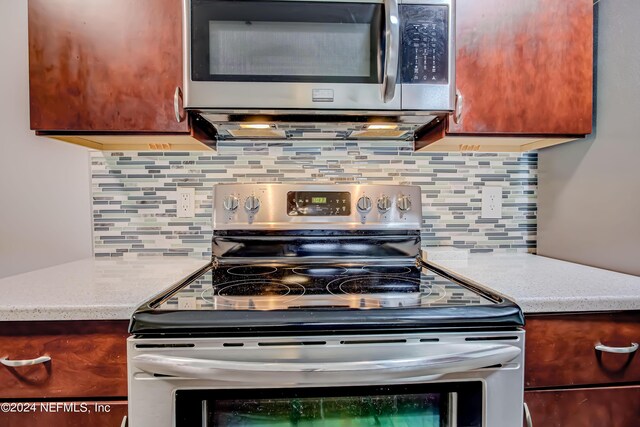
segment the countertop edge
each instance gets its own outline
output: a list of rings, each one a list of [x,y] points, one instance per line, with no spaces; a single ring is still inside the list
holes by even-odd
[[[460,257],[429,260],[430,263],[445,271],[449,272],[501,294],[515,302],[521,307],[525,315],[544,314],[616,312],[625,311],[640,311],[640,277],[632,275],[529,253],[510,254],[500,253],[498,254],[469,254],[468,258],[460,259]],[[550,267],[562,267],[564,273],[569,275],[578,274],[586,275],[597,274],[602,277],[608,277],[619,286],[607,290],[611,293],[605,294],[576,294],[576,287],[562,286],[562,282],[571,282],[566,276],[559,276],[555,283],[548,283],[542,285],[533,280],[530,288],[524,291],[526,279],[513,273],[508,283],[504,278],[492,280],[483,280],[479,277],[486,273],[488,266],[479,266],[483,261],[495,268],[502,264],[506,268],[518,263],[524,264],[531,263],[546,265]],[[535,295],[545,286],[552,288],[554,284],[562,291],[552,296],[549,292],[544,296]],[[623,286],[626,293],[617,293]],[[503,272],[500,276],[509,276]],[[469,266],[470,261],[474,266]]]

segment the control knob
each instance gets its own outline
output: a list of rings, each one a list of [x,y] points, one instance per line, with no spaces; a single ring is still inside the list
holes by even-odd
[[[223,206],[226,211],[230,211],[230,212],[234,211],[238,208],[239,202],[238,198],[236,196],[230,195],[224,198],[223,202]]]
[[[250,212],[255,212],[259,210],[260,206],[260,200],[257,196],[251,195],[245,200],[245,209]]]
[[[385,212],[389,211],[392,205],[391,201],[389,197],[385,195],[382,195],[377,201],[377,206],[379,211],[384,213]]]
[[[363,197],[360,197],[357,203],[357,208],[359,212],[366,212],[370,211],[372,206],[372,202],[370,198],[366,196],[361,196]]]
[[[411,208],[411,201],[409,197],[407,196],[402,195],[400,196],[399,196],[396,202],[398,210],[402,212],[406,212],[410,210]]]

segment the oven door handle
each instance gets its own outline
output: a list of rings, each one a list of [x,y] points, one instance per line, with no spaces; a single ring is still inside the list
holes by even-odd
[[[430,355],[377,360],[366,360],[339,362],[273,362],[268,360],[247,362],[193,358],[153,354],[141,354],[133,358],[134,367],[149,374],[194,379],[202,379],[244,383],[277,385],[282,384],[319,384],[328,380],[332,383],[343,383],[370,378],[377,378],[381,380],[410,380],[429,376],[453,373],[460,373],[506,363],[519,356],[522,349],[511,345],[499,344],[448,344],[448,349],[455,346],[455,351],[440,351]]]
[[[400,39],[399,10],[397,0],[384,0],[385,22],[384,35],[385,33],[385,44],[383,78],[381,89],[382,91],[382,99],[384,103],[388,103],[394,98],[395,94],[399,61]]]

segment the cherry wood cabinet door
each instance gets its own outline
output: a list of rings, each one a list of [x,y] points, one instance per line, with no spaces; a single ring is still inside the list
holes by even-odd
[[[634,343],[640,343],[640,312],[621,313],[571,314],[526,316],[525,388],[557,387],[604,384],[631,383],[640,383],[640,350],[627,354],[608,353],[596,351],[595,346],[601,344],[612,347],[629,348]]]
[[[591,132],[592,114],[593,48],[593,0],[457,0],[456,31],[457,54],[456,59],[456,85],[462,96],[462,114],[458,125],[449,119],[448,134],[469,134],[583,135]]]
[[[127,401],[85,401],[53,402],[45,401],[43,402],[0,402],[3,408],[0,412],[0,426],[6,427],[120,427],[127,412]]]
[[[640,426],[640,386],[625,387],[595,388],[561,390],[533,391],[525,392],[525,401],[529,408],[534,427],[635,427]]]
[[[28,0],[30,101],[31,129],[42,131],[184,133],[188,131],[187,120],[180,123],[175,118],[173,103],[176,87],[182,85],[182,23],[181,0]]]
[[[5,357],[9,360],[29,360],[48,355],[51,361],[30,366],[8,367],[0,364],[0,399],[75,399],[84,397],[91,398],[127,398],[127,377],[126,340],[128,336],[128,321],[58,321],[54,322],[0,322],[0,357]]]

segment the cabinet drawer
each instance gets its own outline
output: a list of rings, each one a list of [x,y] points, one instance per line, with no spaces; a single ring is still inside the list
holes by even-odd
[[[52,361],[31,366],[13,367],[0,366],[0,399],[60,398],[97,397],[123,397],[127,395],[126,356],[127,321],[99,321],[79,322],[70,322],[0,322],[0,356],[12,360],[34,359],[41,356],[49,356]]]
[[[91,401],[71,402],[45,402],[2,402],[9,410],[0,411],[0,426],[7,427],[68,427],[72,426],[77,427],[87,426],[96,427],[119,427],[127,413],[127,401],[105,401],[95,402]]]
[[[612,314],[581,314],[538,316],[526,317],[526,328],[525,387],[530,388],[577,385],[613,384],[623,382],[640,382],[640,351],[628,354],[619,354],[596,351],[595,346],[600,343],[613,347],[629,347],[633,343],[640,343],[640,312],[629,312]]]
[[[631,387],[614,387],[561,390],[535,391],[525,392],[525,401],[530,411],[533,427],[637,427],[640,423],[640,385]]]

